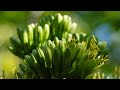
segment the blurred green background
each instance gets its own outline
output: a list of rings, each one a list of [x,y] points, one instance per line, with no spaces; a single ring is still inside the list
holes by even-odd
[[[28,25],[27,24],[33,23],[37,23],[39,19],[40,18],[50,14],[58,13],[58,12],[62,14],[62,15],[66,14],[71,16],[72,17],[72,21],[77,23],[77,28],[76,32],[81,33],[79,32],[83,32],[89,35],[90,35],[94,34],[99,40],[100,41],[107,41],[108,45],[108,46],[110,49],[109,57],[109,61],[103,66],[101,70],[106,73],[110,74],[114,66],[115,65],[120,65],[120,39],[120,11],[0,11],[0,77],[2,74],[3,69],[5,71],[5,75],[8,77],[11,75],[12,69],[18,69],[18,66],[21,61],[18,57],[14,56],[8,49],[9,42],[9,38],[12,36],[16,36],[17,34],[16,30],[18,26],[19,27],[24,28]],[[17,68],[14,68],[15,67]]]

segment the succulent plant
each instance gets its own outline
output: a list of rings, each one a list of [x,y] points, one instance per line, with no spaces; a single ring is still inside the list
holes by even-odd
[[[62,15],[58,13],[58,14],[47,16],[43,18],[41,18],[39,22],[36,24],[32,24],[28,25],[28,28],[24,30],[20,29],[17,29],[19,40],[15,40],[17,39],[12,37],[10,39],[12,45],[10,47],[9,45],[9,50],[15,55],[23,59],[24,61],[19,66],[21,71],[16,71],[15,74],[14,72],[15,76],[14,78],[31,79],[33,78],[38,79],[85,79],[88,75],[92,73],[102,66],[108,59],[108,52],[107,45],[106,41],[100,42],[96,39],[94,35],[90,36],[90,37],[83,33],[77,34],[79,33],[74,33],[74,29],[75,30],[77,25],[76,23],[72,23],[71,18],[70,16],[66,15]]]

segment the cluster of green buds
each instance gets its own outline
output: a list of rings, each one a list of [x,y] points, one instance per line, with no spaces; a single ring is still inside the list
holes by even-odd
[[[62,16],[62,15],[58,13],[53,16],[47,16],[39,20],[41,21],[37,24],[32,24],[28,25],[26,29],[22,29],[18,28],[17,31],[18,39],[15,37],[11,37],[10,39],[11,45],[9,46],[9,50],[15,55],[23,59],[24,59],[24,56],[29,54],[33,51],[31,50],[38,48],[36,47],[45,46],[43,45],[47,42],[45,41],[49,39],[51,40],[54,39],[55,36],[59,38],[60,39],[62,39],[63,35],[65,37],[70,31],[75,30],[77,25],[76,23],[72,23],[71,19],[72,18],[67,15]]]
[[[64,37],[65,38],[69,32],[70,33],[71,33],[75,31],[77,26],[77,24],[76,23],[72,23],[71,17],[67,15],[63,15],[63,16],[59,13],[54,15],[49,15],[45,17],[40,19],[38,23],[39,25],[43,26],[45,26],[43,25],[47,23],[49,25],[50,29],[50,38],[48,39],[53,40],[54,40],[54,37],[58,37],[59,40],[60,38],[60,40]]]
[[[84,33],[79,34],[73,32],[76,28],[77,23],[73,23],[72,24],[71,19],[72,18],[67,15],[62,16],[61,14],[56,14],[52,16],[47,16],[41,19],[40,20],[38,24],[34,25],[35,24],[30,24],[26,30],[22,30],[18,29],[18,33],[19,41],[12,37],[10,40],[12,45],[12,46],[9,47],[9,50],[15,55],[23,59],[25,61],[19,65],[21,70],[22,71],[16,71],[15,76],[16,74],[16,78],[33,79],[31,78],[42,79],[85,79],[88,75],[92,73],[104,64],[108,59],[108,53],[107,44],[104,42],[98,42],[98,39],[97,41],[95,37],[93,34],[90,38]]]
[[[11,37],[10,39],[11,45],[9,46],[9,50],[15,55],[23,59],[24,59],[24,56],[30,53],[31,53],[32,49],[36,49],[34,48],[41,46],[42,44],[43,46],[45,42],[49,37],[49,32],[50,34],[49,25],[47,24],[45,24],[44,27],[39,26],[36,24],[37,25],[33,24],[29,24],[31,25],[28,25],[27,29],[23,30],[21,29],[17,29],[17,33],[19,38],[19,40],[14,37]]]

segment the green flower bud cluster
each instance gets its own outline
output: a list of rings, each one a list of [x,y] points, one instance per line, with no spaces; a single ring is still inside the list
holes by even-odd
[[[44,43],[49,37],[50,30],[49,29],[49,25],[47,24],[43,25],[45,26],[43,27],[37,25],[32,24],[28,25],[28,28],[24,30],[18,29],[17,28],[17,32],[19,39],[19,40],[14,37],[12,37],[11,36],[10,41],[12,45],[9,46],[9,50],[15,55],[23,59],[24,59],[24,56],[30,53],[31,53],[32,49],[36,49],[35,48],[40,46],[43,45],[44,45]]]
[[[59,37],[57,38],[62,39],[63,35],[65,37],[70,31],[75,30],[77,25],[76,23],[72,23],[71,19],[72,18],[67,15],[62,16],[62,15],[58,13],[53,16],[47,16],[41,19],[40,20],[39,24],[31,24],[27,26],[27,29],[23,30],[25,29],[19,29],[18,27],[17,31],[18,39],[14,38],[16,37],[11,37],[10,39],[11,45],[9,46],[9,50],[15,55],[23,59],[24,59],[24,56],[31,53],[33,49],[36,49],[36,47],[39,47],[45,44],[47,42],[45,41],[49,39],[51,40],[55,38],[53,37]]]
[[[53,15],[51,15],[47,16],[41,19],[40,19],[38,24],[42,26],[45,26],[43,25],[47,23],[50,27],[50,38],[48,39],[53,40],[54,40],[54,37],[58,37],[58,39],[63,39],[61,38],[66,37],[67,34],[70,33],[74,32],[76,30],[77,24],[76,23],[72,23],[71,17],[67,15],[63,15],[63,17],[60,13]]]

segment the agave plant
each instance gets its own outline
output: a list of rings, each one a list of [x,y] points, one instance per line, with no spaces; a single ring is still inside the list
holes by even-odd
[[[58,13],[58,14],[47,16],[41,19],[40,20],[37,24],[30,24],[26,30],[17,29],[18,33],[19,40],[15,40],[17,39],[12,37],[10,39],[12,46],[9,47],[9,50],[15,55],[23,59],[25,61],[19,65],[21,70],[22,71],[18,71],[14,72],[15,76],[14,78],[30,79],[34,78],[39,79],[65,79],[63,78],[70,79],[85,79],[88,75],[92,73],[102,66],[108,59],[108,54],[107,43],[103,41],[104,42],[99,42],[95,37],[93,34],[90,38],[85,33],[77,34],[79,33],[74,33],[74,29],[75,30],[77,25],[76,23],[72,23],[71,19],[72,18],[67,15],[62,15]]]

